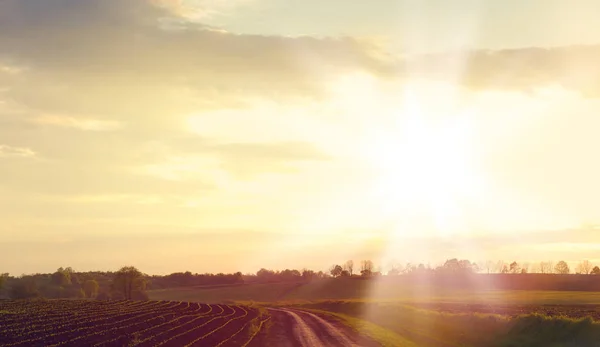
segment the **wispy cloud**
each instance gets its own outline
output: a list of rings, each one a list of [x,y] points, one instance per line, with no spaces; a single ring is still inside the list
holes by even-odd
[[[45,125],[52,125],[91,131],[107,131],[119,129],[124,125],[121,122],[108,120],[90,119],[83,118],[83,119],[73,117],[54,115],[42,115],[32,119],[33,123]]]
[[[174,14],[189,20],[201,20],[220,15],[226,15],[236,8],[242,6],[250,4],[257,0],[151,0],[151,2],[170,11]]]
[[[443,80],[449,80],[476,89],[496,89],[530,91],[551,85],[560,85],[567,89],[579,92],[589,97],[600,97],[600,68],[596,62],[600,60],[600,45],[586,45],[549,48],[531,47],[501,50],[479,50],[452,52],[424,55],[418,55],[405,60],[406,67],[405,71],[412,77],[418,77]],[[460,60],[464,66],[459,76],[456,76],[455,66],[449,62]]]
[[[37,154],[34,151],[28,148],[17,147],[13,147],[6,145],[0,144],[0,158],[19,157],[33,157]]]

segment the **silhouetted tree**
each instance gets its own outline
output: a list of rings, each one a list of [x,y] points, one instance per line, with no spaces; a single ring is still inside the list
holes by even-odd
[[[570,272],[570,270],[568,264],[564,261],[559,261],[556,265],[554,269],[556,274],[569,274]]]
[[[115,273],[113,281],[113,288],[115,292],[120,293],[124,296],[124,298],[129,300],[133,299],[135,294],[144,292],[145,288],[145,281],[142,273],[136,268],[132,266],[125,266]]]
[[[474,272],[473,265],[469,260],[459,260],[455,258],[447,260],[442,266],[435,269],[438,273],[452,274],[465,274]]]
[[[516,261],[514,261],[514,262],[510,264],[510,268],[509,269],[510,273],[511,273],[515,274],[520,272],[520,267]]]
[[[331,269],[330,270],[331,275],[334,277],[339,277],[341,274],[343,270],[343,268],[339,265],[333,265]]]
[[[494,267],[494,262],[490,260],[489,260],[485,262],[485,266],[484,266],[487,273],[488,274],[490,274],[492,271]]]
[[[590,273],[590,274],[595,275],[600,275],[600,267],[596,266],[594,266],[594,267]]]
[[[361,262],[361,275],[364,276],[371,276],[373,272],[374,265],[372,261],[370,260],[364,260],[362,261]]]
[[[99,285],[97,281],[92,279],[85,281],[83,286],[84,294],[85,292],[85,297],[92,298],[96,297],[97,293],[98,293]]]
[[[578,273],[583,274],[588,274],[592,271],[593,265],[587,260],[585,260],[583,261],[577,265],[576,270]]]
[[[10,294],[13,299],[26,299],[35,298],[40,296],[40,294],[37,283],[33,277],[28,276],[19,279],[12,285],[11,289]]]
[[[303,269],[302,274],[302,278],[306,281],[310,281],[316,278],[317,274],[312,270],[307,269]]]
[[[2,290],[5,283],[9,276],[9,274],[7,273],[4,273],[0,274],[0,290]]]
[[[501,260],[497,262],[496,261],[495,267],[494,273],[503,273],[503,271],[506,267],[503,261]]]
[[[53,274],[52,275],[52,283],[57,286],[67,286],[71,285],[71,273],[67,271],[66,271],[61,267]]]
[[[353,275],[353,271],[354,265],[353,260],[347,260],[344,266],[344,270],[348,271],[349,275],[351,276]]]

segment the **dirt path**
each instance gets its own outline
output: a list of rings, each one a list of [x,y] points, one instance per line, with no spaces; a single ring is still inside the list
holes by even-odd
[[[372,341],[361,336],[356,332],[338,322],[310,312],[299,310],[285,308],[277,309],[269,309],[272,319],[272,325],[266,335],[264,335],[257,341],[257,345],[264,346],[300,347],[325,346],[335,347],[344,346],[368,347],[380,345]]]

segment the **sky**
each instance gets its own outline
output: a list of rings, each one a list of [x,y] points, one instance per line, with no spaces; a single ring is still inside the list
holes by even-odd
[[[327,269],[332,263],[369,258],[382,265],[391,261],[438,264],[449,258],[516,261],[566,260],[573,263],[587,258],[600,264],[599,160],[600,136],[600,37],[600,2],[581,0],[576,7],[566,1],[420,0],[327,1],[239,0],[5,0],[0,2],[0,263],[0,271],[14,274],[48,272],[68,265],[77,270],[112,270],[131,263],[146,273],[255,271],[262,267]]]

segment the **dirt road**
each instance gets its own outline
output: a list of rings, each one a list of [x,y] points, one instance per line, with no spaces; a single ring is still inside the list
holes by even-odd
[[[329,346],[333,347],[346,346],[357,346],[364,347],[378,346],[380,345],[371,340],[361,336],[356,332],[338,322],[310,312],[285,308],[277,309],[269,309],[272,318],[272,322],[268,332],[262,336],[256,341],[256,345],[265,346],[298,347]]]

